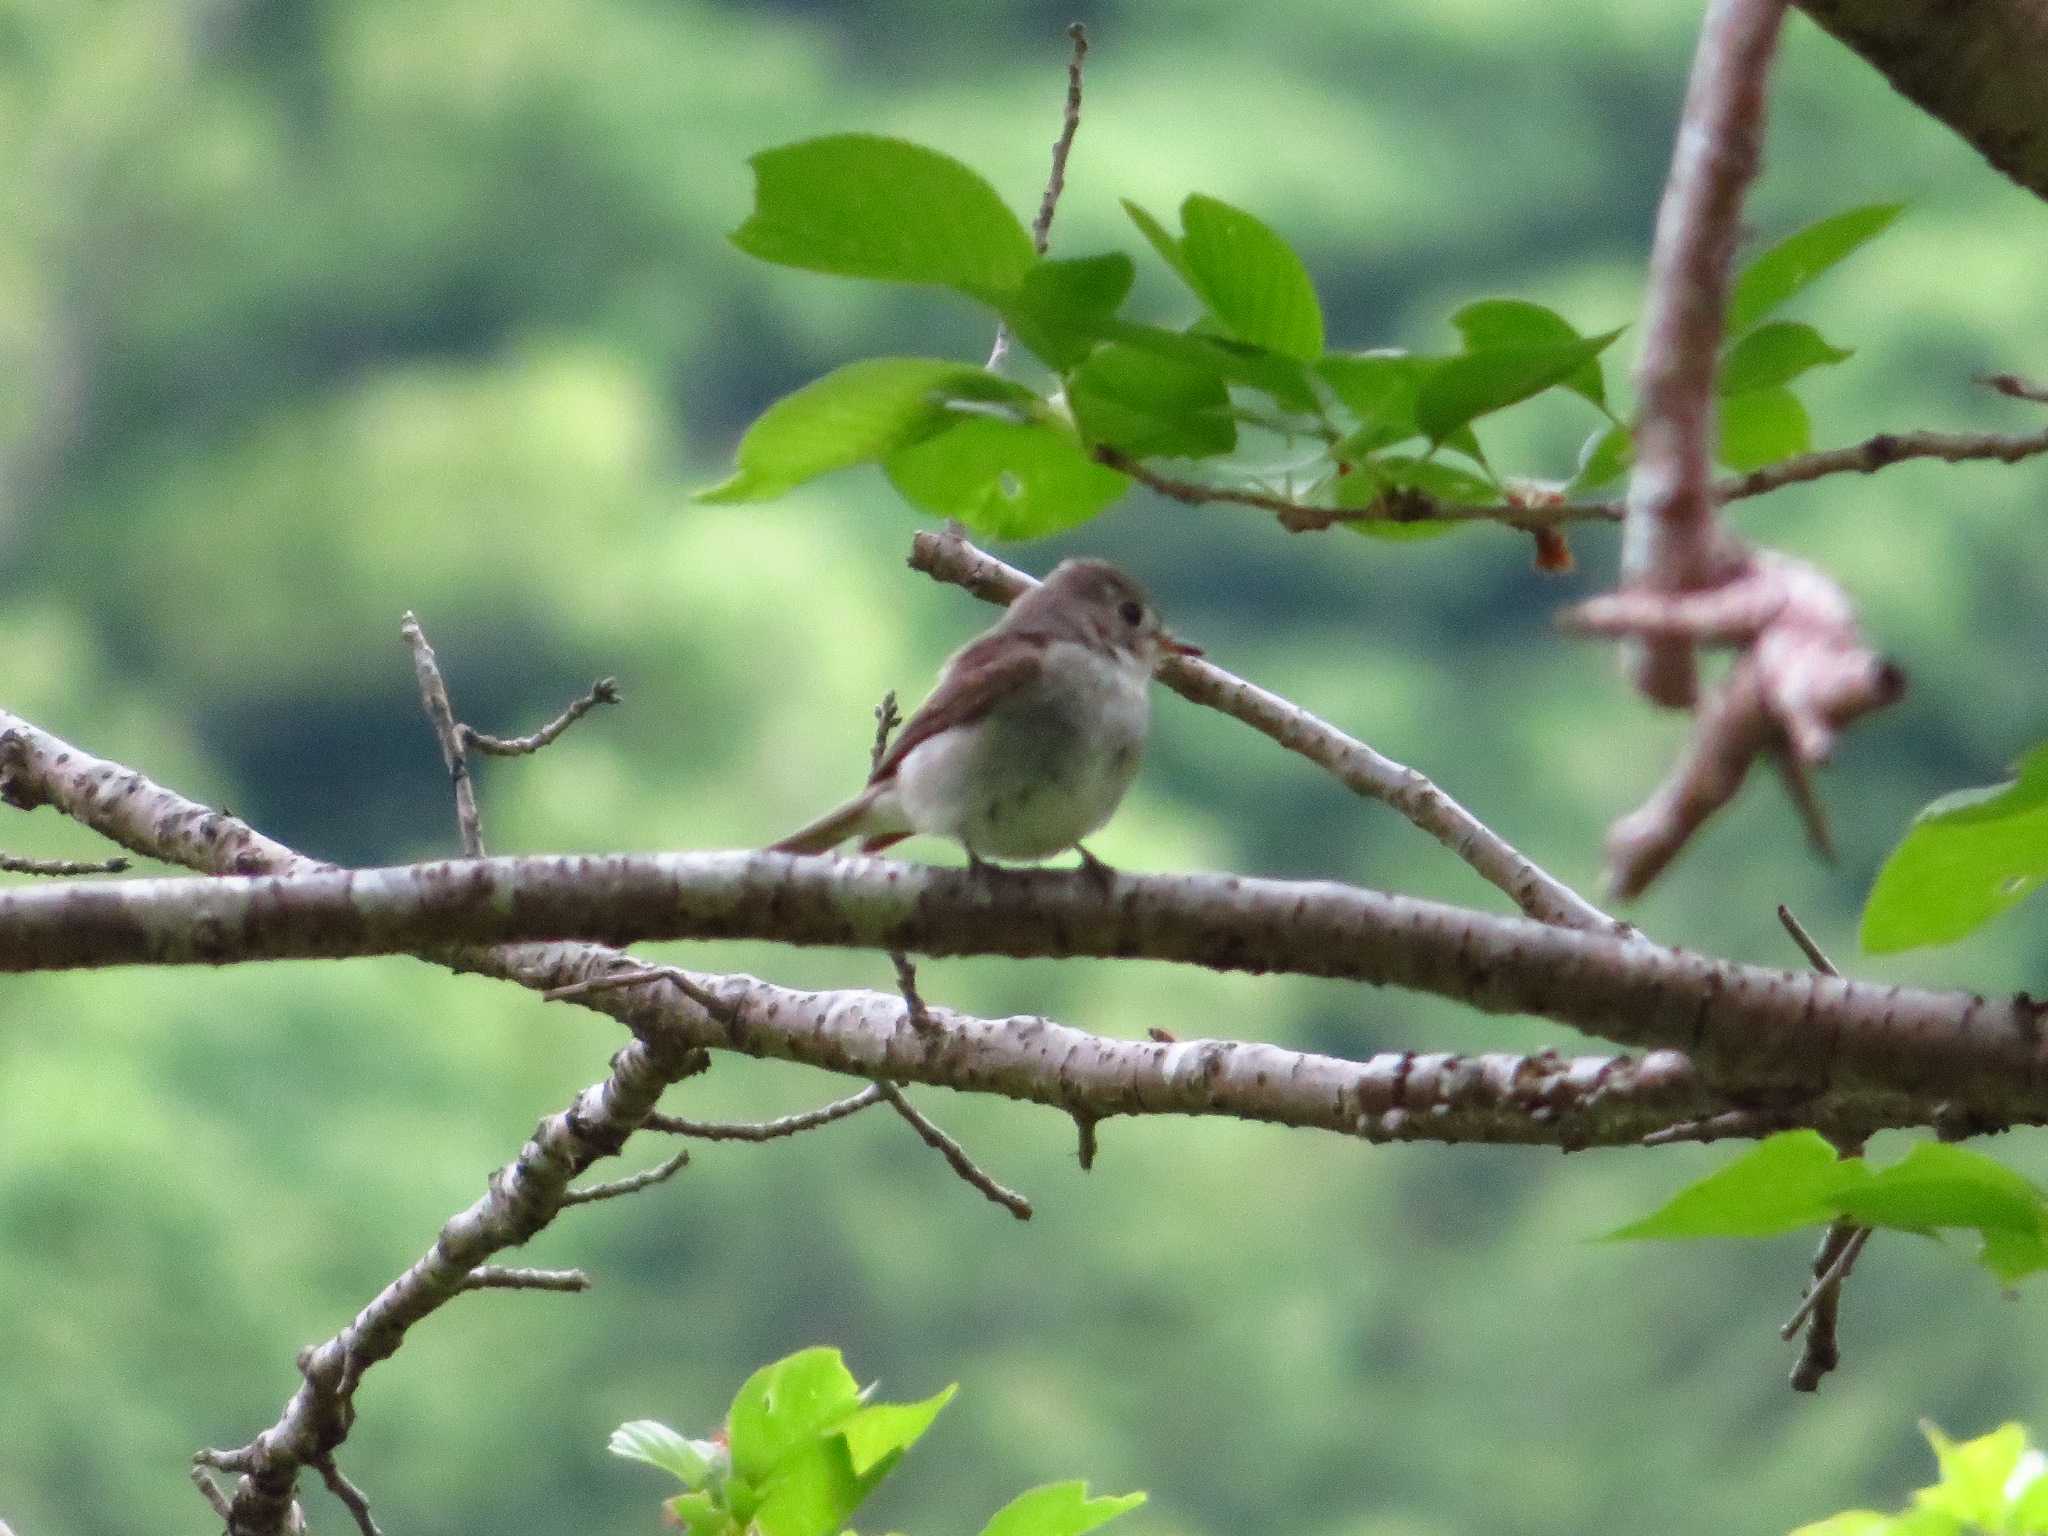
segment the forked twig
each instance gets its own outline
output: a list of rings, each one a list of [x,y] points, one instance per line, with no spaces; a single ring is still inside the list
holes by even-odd
[[[977,1165],[958,1142],[912,1106],[898,1088],[884,1080],[877,1080],[875,1085],[881,1095],[929,1146],[940,1153],[959,1176],[991,1201],[1007,1210],[1019,1220],[1029,1220],[1034,1212],[1029,1199],[999,1183]]]

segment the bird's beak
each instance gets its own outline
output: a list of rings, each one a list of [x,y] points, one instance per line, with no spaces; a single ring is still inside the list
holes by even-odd
[[[1160,640],[1160,648],[1167,655],[1187,657],[1201,657],[1204,653],[1201,647],[1182,640],[1170,633],[1161,633]]]

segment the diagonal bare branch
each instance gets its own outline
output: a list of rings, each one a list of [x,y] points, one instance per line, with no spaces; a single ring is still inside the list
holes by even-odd
[[[1291,702],[1207,661],[1173,656],[1160,665],[1159,681],[1183,697],[1236,719],[1324,769],[1353,792],[1386,803],[1470,865],[1477,873],[1508,895],[1523,912],[1540,921],[1598,932],[1634,932],[1603,912],[1519,852],[1420,772],[1390,759]],[[1007,604],[1035,583],[1032,578],[952,534],[923,532],[915,537],[910,562],[914,569],[962,587],[986,601]]]

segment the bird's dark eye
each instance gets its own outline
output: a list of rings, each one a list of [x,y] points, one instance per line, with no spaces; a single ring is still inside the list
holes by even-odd
[[[1143,610],[1139,602],[1126,600],[1119,608],[1119,613],[1124,622],[1132,626],[1137,626],[1143,618]]]

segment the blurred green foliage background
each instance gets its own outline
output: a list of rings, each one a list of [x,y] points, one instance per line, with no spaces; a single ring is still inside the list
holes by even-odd
[[[1342,345],[1446,346],[1455,304],[1501,293],[1554,303],[1587,330],[1632,321],[1696,11],[1606,0],[962,5],[561,0],[6,0],[0,7],[0,143],[11,216],[0,224],[0,704],[328,859],[384,863],[451,852],[453,817],[396,625],[417,608],[470,721],[527,730],[602,672],[628,697],[537,759],[484,770],[486,833],[495,851],[758,846],[856,784],[881,691],[917,692],[987,611],[901,568],[914,518],[865,470],[761,508],[691,506],[765,402],[842,361],[885,351],[980,357],[989,338],[966,304],[759,267],[722,240],[746,209],[748,152],[811,133],[856,128],[914,136],[974,164],[1028,212],[1042,184],[1074,13],[1097,44],[1056,250],[1130,249],[1162,321],[1189,313],[1116,207],[1206,191],[1259,212],[1304,250]],[[1814,1400],[1789,1393],[1776,1325],[1796,1301],[1810,1245],[1618,1248],[1589,1242],[1724,1156],[1376,1147],[1220,1123],[1107,1124],[1097,1170],[1077,1172],[1070,1126],[1043,1111],[921,1095],[1040,1215],[1021,1226],[975,1197],[894,1120],[867,1116],[789,1145],[705,1148],[675,1184],[570,1215],[520,1260],[589,1268],[591,1296],[475,1296],[438,1315],[368,1379],[342,1463],[398,1532],[654,1530],[659,1479],[602,1452],[613,1424],[646,1415],[701,1431],[754,1365],[826,1341],[896,1397],[965,1390],[863,1524],[967,1530],[1025,1484],[1068,1475],[1155,1494],[1132,1533],[1766,1532],[1926,1481],[1920,1415],[1967,1436],[2012,1416],[2043,1425],[2048,1315],[1934,1245],[1881,1240],[1858,1270],[1845,1313],[1846,1366]],[[184,1460],[269,1424],[293,1386],[292,1352],[339,1327],[618,1045],[606,1020],[405,961],[12,978],[0,992],[0,1510],[21,1535],[205,1529]],[[1611,576],[1614,538],[1581,533],[1578,577],[1535,576],[1526,540],[1481,527],[1419,545],[1283,532],[1255,513],[1134,501],[1065,541],[1004,552],[1040,570],[1071,550],[1125,561],[1211,654],[1430,773],[1543,863],[1591,889],[1603,826],[1650,787],[1684,732],[1628,695],[1603,650],[1555,638],[1551,613]],[[1744,503],[1743,527],[1835,570],[1916,683],[1905,704],[1853,731],[1825,782],[1844,855],[1816,864],[1775,786],[1761,778],[1632,915],[1660,937],[1774,965],[1797,963],[1770,910],[1787,900],[1858,974],[1996,989],[2048,985],[2035,910],[1958,947],[1868,965],[1851,953],[1854,911],[1910,812],[1940,791],[1989,780],[2040,735],[2048,467],[1903,467]],[[1907,218],[1796,309],[1859,355],[1806,390],[1824,444],[1910,426],[2030,429],[2035,414],[1971,386],[1975,371],[2048,368],[2039,274],[2048,215],[1795,14],[1753,218],[1760,239],[1849,203],[1908,196]],[[1424,837],[1230,723],[1166,698],[1142,787],[1096,848],[1117,865],[1325,875],[1497,907],[1499,899]],[[1573,1048],[1559,1030],[1359,988],[1100,964],[929,964],[926,994],[977,1011],[1037,1010],[1107,1033],[1233,1034],[1348,1054],[1398,1047]],[[846,1091],[797,1069],[732,1060],[671,1097],[678,1113],[752,1118]],[[1591,420],[1568,403],[1527,407],[1484,432],[1504,470],[1562,476]],[[804,985],[890,985],[882,956],[698,945],[676,953]],[[10,852],[92,855],[92,838],[47,811],[0,826]]]

